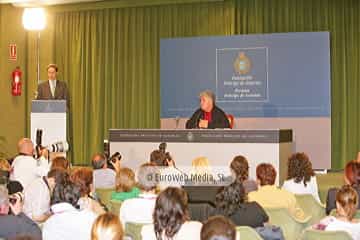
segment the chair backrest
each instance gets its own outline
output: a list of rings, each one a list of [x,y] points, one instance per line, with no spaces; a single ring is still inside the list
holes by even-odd
[[[303,233],[301,237],[302,240],[352,240],[352,238],[347,232],[343,231],[327,231],[310,229],[306,229]]]
[[[308,223],[313,224],[318,222],[326,216],[325,210],[325,206],[317,201],[311,194],[303,194],[299,195],[295,195],[297,202],[299,205],[303,210],[306,216],[311,216],[310,222]]]
[[[336,209],[332,209],[329,215],[332,216],[336,216],[337,214],[337,210]],[[355,215],[354,218],[356,219],[360,219],[360,210],[357,210]]]
[[[236,227],[237,234],[240,236],[236,239],[247,240],[262,240],[261,236],[252,228],[247,226],[238,226],[239,227]]]
[[[294,240],[298,238],[303,230],[309,225],[309,222],[311,217],[310,216],[303,220],[299,220],[295,218],[291,215],[287,209],[283,208],[265,208],[265,210],[269,217],[269,222],[273,225],[279,226],[282,230],[285,238],[287,240]]]
[[[99,198],[104,205],[106,205],[107,208],[110,209],[110,205],[111,195],[114,190],[115,189],[109,188],[99,188],[95,190],[96,193],[98,198]]]
[[[234,125],[234,116],[231,114],[227,114],[227,116],[230,126],[231,129],[233,129]]]
[[[208,203],[214,206],[215,206],[215,202],[216,196],[219,191],[222,188],[219,186],[183,186],[183,188],[186,192],[188,196],[188,202],[191,203]]]
[[[132,240],[141,240],[141,231],[143,226],[147,224],[136,223],[128,222],[125,225],[125,236],[128,236],[132,238]]]
[[[109,205],[109,211],[114,214],[114,215],[119,216],[121,206],[122,202],[123,201],[115,200],[110,200]]]

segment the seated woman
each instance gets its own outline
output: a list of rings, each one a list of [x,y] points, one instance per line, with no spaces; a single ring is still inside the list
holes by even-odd
[[[60,168],[66,170],[66,171],[70,170],[70,165],[69,161],[64,157],[62,156],[58,156],[54,158],[51,163],[51,169],[58,168]]]
[[[215,240],[219,239],[224,240],[235,240],[236,238],[236,227],[234,223],[229,219],[224,217],[225,216],[213,216],[208,219],[203,225],[201,231],[201,240]]]
[[[201,156],[203,157],[198,157],[192,160],[192,165],[190,173],[187,180],[186,185],[207,185],[211,184],[211,185],[215,184],[218,179],[213,173],[208,158]]]
[[[311,194],[319,203],[320,201],[318,190],[318,186],[315,174],[312,168],[312,164],[308,157],[305,153],[295,153],[289,157],[288,162],[288,174],[287,179],[283,184],[282,188],[294,194]]]
[[[146,225],[142,228],[141,235],[143,240],[163,240],[167,239],[180,240],[200,240],[200,235],[202,224],[199,222],[189,220],[188,207],[188,199],[185,191],[180,188],[173,187],[169,187],[159,194],[156,200],[155,209],[153,213],[153,224]]]
[[[358,202],[358,194],[350,185],[346,185],[337,191],[336,196],[336,205],[337,215],[335,216],[326,217],[325,219],[321,220],[319,224],[315,225],[314,228],[322,230],[323,228],[327,231],[346,231],[351,235],[354,240],[360,239],[360,224],[358,219],[354,219],[355,214],[357,210]]]
[[[256,191],[258,187],[256,181],[249,179],[249,166],[248,161],[244,156],[238,155],[239,156],[235,156],[230,165],[230,169],[233,177],[233,179],[240,181],[243,185],[246,193],[248,193],[252,191]]]
[[[275,169],[271,164],[267,163],[262,163],[257,166],[256,170],[257,182],[259,183],[258,190],[249,193],[248,196],[249,202],[254,201],[261,205],[264,208],[284,208],[288,210],[291,215],[302,221],[306,217],[302,209],[298,205],[295,196],[291,193],[283,189],[278,188],[275,184],[276,177],[277,173]]]
[[[353,187],[358,194],[360,194],[360,162],[358,162],[354,160],[355,161],[348,162],[345,167],[344,172],[344,177],[346,184],[347,184]],[[330,188],[327,195],[326,206],[326,214],[330,214],[331,210],[336,208],[336,193],[338,189],[336,188]],[[360,202],[357,208],[360,209]]]
[[[136,198],[132,198],[124,201],[121,205],[119,214],[120,220],[125,228],[126,223],[129,222],[139,223],[146,224],[152,222],[152,215],[154,208],[157,195],[156,193],[157,183],[157,179],[158,173],[157,168],[154,164],[146,163],[141,165],[137,173],[138,182],[138,186],[140,190],[140,194]]]
[[[265,223],[269,221],[269,217],[264,210],[258,203],[254,202],[247,202],[247,195],[241,181],[236,180],[231,184],[223,188],[216,196],[216,209],[213,215],[221,215],[225,216],[229,218],[238,226],[249,226],[255,228],[264,226],[264,222]]]
[[[124,232],[118,216],[115,215],[111,213],[106,213],[101,215],[95,220],[95,221],[92,227],[91,234],[91,240],[123,240]]]
[[[90,208],[88,207],[92,206],[94,211],[98,214],[101,214],[105,212],[106,208],[101,202],[100,200],[96,198],[95,193],[95,191],[93,183],[93,170],[89,168],[85,167],[80,167],[73,171],[70,177],[71,181],[77,186],[79,187],[81,196],[78,203],[81,209],[86,208]]]
[[[72,182],[68,178],[64,178],[62,182],[56,183],[51,200],[51,211],[54,215],[47,219],[42,228],[43,236],[43,240],[59,240],[70,239],[89,240],[91,235],[91,228],[97,216],[91,205],[87,205],[87,208],[80,209],[78,202],[82,195],[80,187]]]
[[[10,170],[11,172],[11,167],[9,163],[6,159],[0,158],[0,184],[7,184],[9,180]]]
[[[136,187],[135,176],[134,172],[131,169],[127,168],[121,168],[119,172],[117,173],[115,181],[115,190],[117,191],[112,192],[111,196],[111,200],[115,200],[124,201],[133,198],[138,197],[140,191],[138,187]]]

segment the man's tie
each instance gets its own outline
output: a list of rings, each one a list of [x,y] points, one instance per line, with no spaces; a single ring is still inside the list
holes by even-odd
[[[55,90],[56,86],[55,85],[55,81],[51,80],[53,81],[50,81],[50,86],[52,97],[55,97]]]

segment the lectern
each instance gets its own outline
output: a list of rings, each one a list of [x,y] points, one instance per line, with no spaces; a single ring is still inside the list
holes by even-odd
[[[63,141],[67,141],[66,134],[66,125],[67,113],[66,100],[32,100],[31,117],[31,139],[35,144],[36,140],[36,133],[37,129],[43,129],[42,145],[46,146],[56,142]]]

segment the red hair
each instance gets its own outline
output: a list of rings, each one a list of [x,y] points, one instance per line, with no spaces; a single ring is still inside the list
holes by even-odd
[[[345,176],[351,185],[360,185],[360,163],[354,160],[349,162],[348,162],[345,167],[344,172]]]
[[[262,186],[267,185],[274,185],[275,183],[277,173],[275,169],[271,164],[267,163],[262,163],[256,167],[256,174],[257,178],[260,182],[261,187]]]

